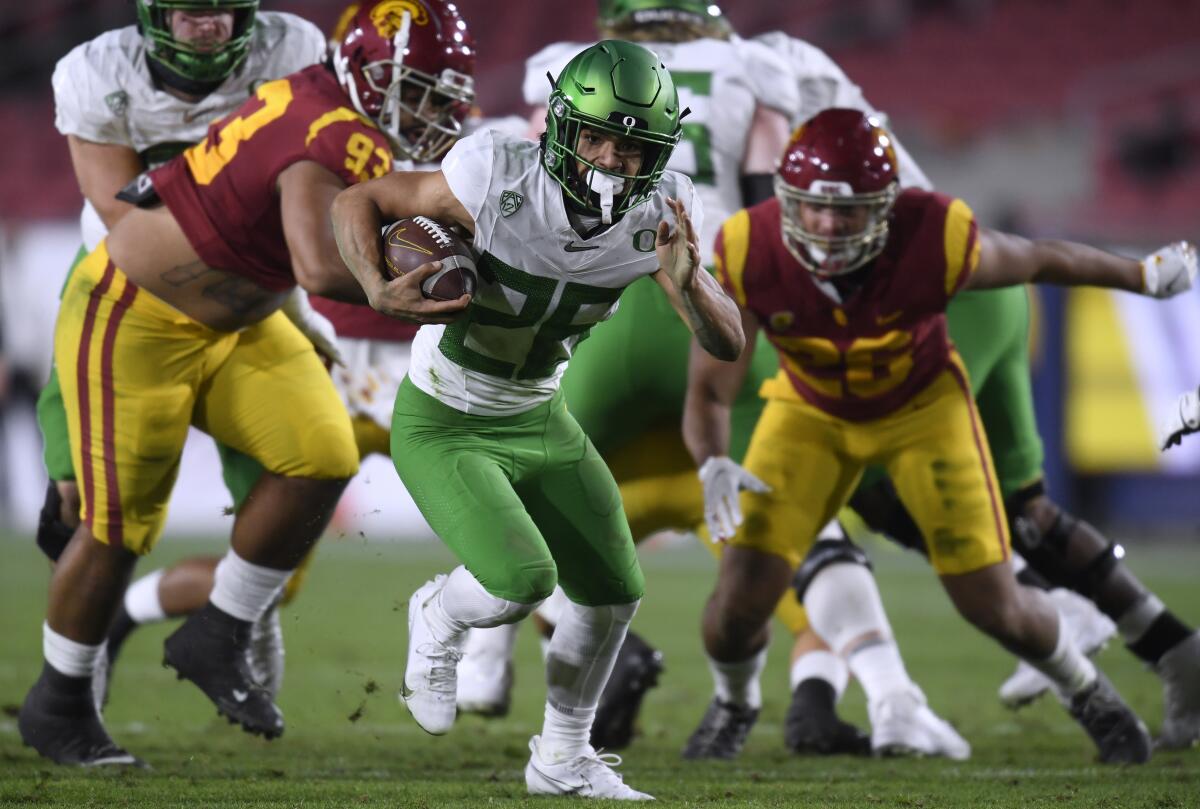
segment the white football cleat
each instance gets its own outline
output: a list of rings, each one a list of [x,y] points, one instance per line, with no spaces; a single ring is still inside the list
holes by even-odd
[[[871,739],[872,753],[878,756],[905,755],[930,756],[942,756],[955,760],[967,760],[971,751],[969,743],[958,734],[951,725],[936,715],[928,706],[924,695],[915,684],[909,688],[891,693],[867,707],[872,727]]]
[[[274,701],[281,688],[284,671],[284,658],[285,652],[278,603],[274,603],[257,622],[252,623],[247,658],[250,672],[255,681],[266,689]]]
[[[1196,632],[1166,652],[1156,664],[1155,670],[1163,681],[1164,705],[1164,718],[1157,746],[1168,749],[1183,749],[1200,743],[1200,632]]]
[[[429,627],[425,613],[425,606],[440,593],[445,583],[446,575],[440,575],[417,590],[410,599],[408,621],[409,632],[407,664],[399,697],[420,727],[432,735],[446,734],[453,725],[456,714],[456,671],[462,656],[457,643],[445,644],[435,639]]]
[[[547,762],[542,758],[540,750],[540,736],[534,735],[530,741],[531,758],[525,770],[527,789],[530,795],[573,795],[584,797],[623,800],[645,801],[654,800],[653,796],[633,789],[624,783],[621,776],[613,769],[621,763],[621,757],[615,754],[598,754],[589,746],[586,753],[560,762]]]
[[[457,709],[463,713],[473,713],[491,717],[503,717],[509,712],[514,677],[511,657],[512,641],[515,637],[517,623],[489,628],[474,628],[468,631],[463,651],[463,658],[458,667],[457,680]]]
[[[1072,591],[1064,588],[1055,588],[1047,593],[1059,611],[1076,647],[1089,657],[1095,655],[1118,631],[1113,621],[1101,612],[1091,601]],[[998,693],[1001,703],[1010,709],[1015,710],[1031,703],[1054,687],[1052,681],[1025,661],[1019,661],[1014,673],[1000,686]]]

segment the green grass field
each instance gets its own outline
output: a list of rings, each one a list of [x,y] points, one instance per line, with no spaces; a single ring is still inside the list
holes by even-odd
[[[421,732],[394,698],[404,661],[406,598],[430,574],[451,568],[451,557],[439,546],[330,541],[322,547],[307,588],[284,615],[288,669],[280,701],[289,725],[284,737],[268,744],[221,721],[201,693],[160,667],[161,644],[169,626],[147,627],[127,642],[106,717],[115,738],[154,766],[151,772],[90,772],[56,767],[36,757],[16,735],[15,711],[41,666],[40,633],[48,569],[30,541],[0,536],[0,806],[471,806],[548,805],[547,800],[526,798],[522,775],[529,736],[540,728],[543,690],[535,633],[526,627],[518,638],[517,689],[512,713],[503,720],[462,719],[449,736],[434,738]],[[975,748],[969,763],[902,759],[796,758],[782,747],[782,718],[787,702],[785,641],[778,632],[765,679],[766,700],[761,719],[739,761],[728,763],[683,763],[678,752],[705,708],[711,687],[698,636],[698,611],[711,586],[714,565],[704,551],[690,547],[645,552],[648,592],[635,626],[666,653],[667,673],[644,707],[641,735],[620,767],[628,782],[671,806],[890,807],[1200,807],[1200,750],[1156,755],[1148,766],[1129,768],[1097,766],[1091,744],[1058,705],[1047,699],[1016,715],[1001,709],[994,694],[1013,662],[956,617],[929,570],[915,557],[878,549],[875,554],[882,589],[911,672],[937,711],[954,723]],[[1200,594],[1195,586],[1200,550],[1194,541],[1133,550],[1132,565],[1187,621],[1200,621]],[[1159,682],[1115,643],[1098,658],[1126,697],[1154,730],[1161,713]],[[154,553],[156,565],[199,552],[221,553],[220,543],[167,542]],[[861,692],[853,684],[843,706],[850,720],[866,722]]]

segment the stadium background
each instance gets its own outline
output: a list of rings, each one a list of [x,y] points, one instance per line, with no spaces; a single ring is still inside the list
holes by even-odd
[[[1171,239],[1200,239],[1200,6],[1188,0],[742,0],[722,7],[743,36],[779,28],[823,47],[864,89],[940,189],[967,199],[985,224],[1025,233],[1079,238],[1138,255]],[[1150,532],[1195,538],[1200,519],[1200,440],[1160,456],[1154,447],[1155,424],[1179,392],[1200,382],[1200,290],[1163,305],[1127,294],[1052,290],[1037,292],[1036,391],[1050,483],[1059,500],[1130,541]],[[47,373],[57,290],[78,242],[77,217],[80,200],[64,140],[54,129],[49,76],[58,57],[99,32],[134,21],[131,0],[6,0],[0,7],[0,396],[0,527],[23,531],[33,524],[44,486],[31,403]],[[525,58],[550,41],[593,39],[593,5],[552,0],[464,0],[459,3],[479,42],[478,101],[488,117],[527,113],[519,94]],[[428,535],[386,461],[375,459],[354,484],[334,528],[380,539]],[[208,535],[223,528],[225,502],[209,441],[190,441],[167,531]],[[333,0],[264,0],[262,8],[297,12],[328,31],[342,6]]]

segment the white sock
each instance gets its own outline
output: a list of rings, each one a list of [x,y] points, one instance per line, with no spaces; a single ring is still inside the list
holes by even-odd
[[[1096,670],[1092,662],[1080,652],[1071,639],[1064,620],[1059,613],[1058,618],[1058,634],[1056,646],[1051,655],[1043,660],[1024,658],[1030,665],[1044,674],[1057,686],[1058,690],[1068,697],[1073,696],[1091,685],[1096,679]]]
[[[1137,643],[1160,615],[1167,609],[1161,600],[1151,593],[1147,593],[1144,597],[1126,610],[1119,618],[1117,625],[1119,631],[1126,644],[1131,645]]]
[[[912,683],[904,665],[897,646],[891,638],[864,642],[849,653],[846,660],[849,668],[861,685],[869,703],[877,702],[892,693],[909,688]]]
[[[127,588],[124,597],[124,609],[136,624],[156,623],[165,620],[167,616],[159,596],[159,584],[165,572],[163,569],[158,569],[138,579]]]
[[[561,587],[556,586],[552,594],[537,607],[536,614],[552,626],[556,626],[560,620],[562,611],[570,602]]]
[[[804,654],[793,662],[789,672],[789,685],[792,692],[802,682],[809,679],[819,679],[830,684],[835,692],[835,701],[840,700],[847,686],[850,672],[846,662],[841,657],[827,650],[817,649]]]
[[[535,609],[538,604],[521,604],[492,595],[483,586],[464,566],[460,565],[447,576],[445,583],[435,598],[426,605],[425,617],[435,638],[446,644],[460,644],[466,631],[473,628],[489,628],[519,621]]]
[[[492,627],[479,627],[470,629],[467,634],[467,639],[463,651],[468,656],[488,657],[493,659],[506,660],[511,658],[519,622]]]
[[[80,643],[69,639],[51,629],[47,621],[43,623],[43,651],[45,660],[55,669],[66,676],[78,678],[90,678],[96,661],[104,647],[104,643],[93,645]]]
[[[629,604],[589,607],[568,602],[560,616],[546,658],[547,696],[545,719],[540,745],[542,757],[549,761],[563,760],[585,753],[589,748],[589,736],[597,705],[639,602]]]
[[[292,571],[269,568],[251,563],[243,559],[231,548],[216,567],[210,601],[214,606],[238,619],[251,622],[257,621],[276,599]]]
[[[728,663],[717,661],[709,657],[708,662],[713,677],[716,697],[721,701],[756,710],[762,706],[760,675],[765,666],[767,658],[767,649],[765,647],[747,660]]]

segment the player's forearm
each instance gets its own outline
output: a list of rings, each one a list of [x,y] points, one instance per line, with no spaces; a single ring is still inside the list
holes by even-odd
[[[689,386],[684,408],[682,427],[684,442],[697,467],[710,457],[728,455],[729,447],[731,407],[714,396],[713,391],[702,386]]]
[[[335,198],[330,210],[337,247],[342,260],[368,300],[371,303],[386,284],[380,270],[380,236],[381,222],[380,211],[368,195],[363,194],[361,185],[349,187]]]
[[[729,362],[738,359],[745,346],[745,336],[743,331],[741,314],[735,302],[724,293],[713,279],[706,272],[697,272],[691,284],[680,292],[684,313],[690,328],[701,347],[715,358]]]
[[[1086,245],[1072,242],[1055,240],[1036,240],[1031,243],[1033,253],[1031,281],[1035,283],[1045,283],[1061,285],[1086,285],[1111,288],[1134,292],[1143,292],[1143,280],[1140,262]]]

